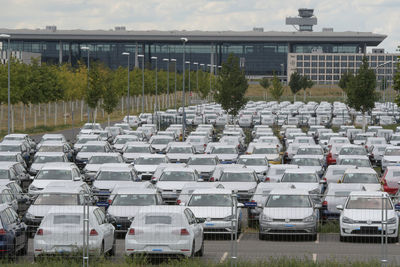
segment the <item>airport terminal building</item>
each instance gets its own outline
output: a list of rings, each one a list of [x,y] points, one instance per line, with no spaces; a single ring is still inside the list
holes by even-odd
[[[48,26],[44,29],[0,29],[0,33],[11,35],[11,50],[16,51],[23,51],[41,54],[41,62],[50,62],[55,64],[68,62],[74,65],[80,60],[87,60],[87,52],[81,48],[85,46],[90,48],[90,60],[99,60],[112,68],[127,66],[127,59],[122,52],[130,52],[135,58],[130,60],[137,67],[141,67],[143,60],[137,55],[144,55],[144,63],[146,67],[155,64],[151,57],[157,57],[158,68],[167,69],[167,62],[162,59],[176,59],[178,72],[182,70],[183,47],[181,37],[187,38],[186,49],[186,60],[191,62],[191,69],[203,68],[214,71],[213,66],[220,66],[231,52],[240,58],[240,64],[247,76],[266,76],[270,77],[275,73],[283,80],[287,80],[288,75],[302,65],[309,54],[311,61],[316,55],[317,63],[309,62],[305,64],[322,66],[320,55],[327,54],[332,55],[326,58],[338,56],[343,59],[348,54],[357,57],[367,52],[367,47],[376,47],[388,36],[367,32],[336,32],[331,28],[324,29],[320,32],[312,32],[312,26],[300,25],[300,30],[292,32],[265,31],[261,28],[255,28],[251,31],[134,31],[128,30],[124,27],[116,27],[112,30],[60,30],[53,26]],[[334,83],[340,75],[325,75],[322,81],[322,69],[305,69],[301,68],[302,74],[310,74],[315,82]],[[287,24],[299,24],[302,20],[311,21],[310,25],[316,25],[316,17],[305,17],[287,18]],[[0,49],[7,49],[7,39],[0,39]],[[297,21],[288,23],[288,19]],[[192,65],[195,61],[199,65]]]

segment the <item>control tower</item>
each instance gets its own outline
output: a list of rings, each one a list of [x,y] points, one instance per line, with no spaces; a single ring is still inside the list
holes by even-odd
[[[317,19],[314,15],[314,9],[302,8],[298,9],[299,13],[297,17],[287,17],[286,20],[286,25],[293,25],[294,28],[299,31],[307,31],[312,32],[313,30],[313,25],[317,25]],[[296,24],[298,27],[300,28],[296,28]]]

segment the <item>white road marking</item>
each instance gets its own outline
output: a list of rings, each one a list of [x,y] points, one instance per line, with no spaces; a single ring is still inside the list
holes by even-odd
[[[241,233],[238,238],[237,241],[237,243],[239,243],[243,235],[243,233]]]
[[[228,256],[228,252],[224,252],[224,253],[221,258],[220,261],[220,263],[223,263],[227,257]]]
[[[313,253],[315,254],[312,254],[312,256],[314,263],[316,262],[317,258],[317,254]]]
[[[318,232],[317,237],[315,241],[316,244],[319,244],[319,234]]]

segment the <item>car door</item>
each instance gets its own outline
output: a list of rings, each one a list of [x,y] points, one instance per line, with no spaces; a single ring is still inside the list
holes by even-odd
[[[191,229],[194,235],[193,237],[195,244],[195,251],[197,251],[198,247],[201,246],[201,242],[200,233],[198,226],[196,222],[195,216],[193,214],[190,210],[191,209],[185,209],[184,213],[188,220],[189,226]]]
[[[11,208],[6,208],[5,211],[7,215],[10,229],[12,229],[14,231],[15,235],[16,249],[18,249],[24,245],[25,239],[25,229],[18,218],[18,216],[15,211]]]
[[[95,216],[97,217],[101,231],[103,232],[104,242],[105,251],[107,251],[112,248],[113,240],[113,236],[112,225],[107,222],[106,217],[104,213],[101,209],[98,208],[94,210]]]

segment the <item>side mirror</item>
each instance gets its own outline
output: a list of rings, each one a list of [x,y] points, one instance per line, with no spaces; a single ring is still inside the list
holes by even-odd
[[[244,204],[242,203],[237,203],[237,207],[240,208],[244,207]]]
[[[196,223],[201,224],[199,223],[204,223],[205,221],[205,219],[203,218],[196,218]]]
[[[81,181],[81,177],[77,176],[78,177],[74,177],[73,180],[76,181]]]
[[[343,209],[343,205],[337,205],[336,207],[337,209],[342,211]]]

